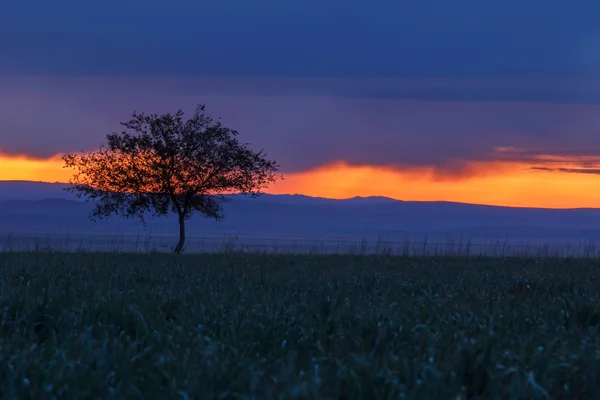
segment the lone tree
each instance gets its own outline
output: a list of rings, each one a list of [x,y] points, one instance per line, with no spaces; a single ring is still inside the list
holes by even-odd
[[[174,249],[174,253],[182,253],[185,241],[185,222],[196,211],[209,218],[223,219],[223,202],[227,200],[224,194],[239,193],[255,197],[261,194],[261,190],[279,178],[279,165],[268,159],[263,151],[253,151],[237,140],[238,132],[225,127],[204,112],[205,106],[200,104],[191,118],[185,121],[181,110],[174,114],[150,115],[134,112],[130,121],[120,123],[127,129],[119,133],[107,134],[105,143],[96,151],[85,153],[74,153],[63,156],[66,168],[73,168],[75,172],[66,190],[86,199],[98,201],[89,218],[94,221],[115,214],[128,218],[138,216],[144,224],[144,216],[146,212],[159,216],[175,213],[178,217],[179,229],[179,241]]]

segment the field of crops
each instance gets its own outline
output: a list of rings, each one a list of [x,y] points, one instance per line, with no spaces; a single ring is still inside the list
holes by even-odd
[[[369,399],[587,399],[600,398],[600,262],[594,259],[425,257],[345,255],[223,254],[176,256],[165,254],[70,253],[41,251],[0,253],[0,398],[11,399]]]

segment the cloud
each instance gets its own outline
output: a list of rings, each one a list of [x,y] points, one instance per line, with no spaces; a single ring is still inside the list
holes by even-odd
[[[600,166],[600,150],[591,148],[562,148],[548,148],[541,147],[534,149],[497,148],[496,152],[498,155],[497,160],[505,162],[516,162],[534,164],[539,165],[530,169],[533,170],[558,171],[564,172],[593,171]],[[547,167],[552,164],[555,167]]]
[[[429,167],[407,170],[386,167],[366,166],[354,166],[343,163],[336,163],[304,172],[288,174],[285,180],[279,182],[269,189],[269,193],[299,193],[307,195],[335,198],[347,198],[357,196],[382,196],[411,201],[453,201],[457,202],[509,206],[557,208],[600,207],[600,191],[588,189],[600,183],[598,176],[587,174],[572,175],[568,173],[541,171],[533,173],[526,164],[514,164],[504,165],[500,163],[484,162],[477,165],[479,169],[486,171],[485,175],[476,175],[460,180],[437,180]]]
[[[560,168],[538,167],[531,167],[530,170],[536,171],[557,172],[567,173],[590,174],[600,174],[600,168]]]
[[[285,172],[298,172],[341,161],[354,165],[388,166],[405,170],[428,167],[437,179],[455,180],[485,173],[477,162],[525,163],[555,168],[592,168],[598,165],[600,154],[600,103],[543,102],[497,99],[494,91],[486,92],[486,88],[504,85],[520,90],[542,93],[547,87],[576,92],[582,86],[571,81],[559,82],[554,86],[545,81],[535,81],[528,86],[521,86],[513,81],[450,80],[440,81],[445,89],[437,93],[431,81],[389,80],[395,95],[381,98],[368,95],[386,86],[385,80],[361,79],[347,80],[329,79],[167,78],[109,78],[11,77],[0,80],[0,149],[11,154],[23,153],[37,157],[47,157],[54,154],[96,148],[108,133],[122,129],[118,122],[128,119],[133,110],[162,113],[175,111],[180,108],[191,113],[198,102],[207,104],[207,110],[241,133],[241,139],[267,151],[269,155],[280,162]],[[452,100],[450,86],[459,94],[473,89],[487,95],[487,101]],[[426,101],[403,96],[403,86],[414,93],[420,86],[431,92]]]
[[[3,56],[0,72],[9,73],[112,76],[119,75],[204,76],[335,76],[470,77],[545,77],[551,79],[570,76],[599,75],[597,56],[592,56],[597,48],[597,17],[600,13],[600,2],[586,2],[575,7],[566,7],[561,0],[504,1],[494,4],[475,1],[449,2],[445,0],[403,2],[382,0],[375,3],[338,0],[323,1],[227,0],[209,3],[192,0],[175,0],[168,3],[157,0],[111,0],[95,3],[67,0],[56,3],[33,0],[5,4],[0,15],[0,52]]]

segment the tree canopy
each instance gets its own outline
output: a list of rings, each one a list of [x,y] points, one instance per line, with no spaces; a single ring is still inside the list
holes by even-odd
[[[94,220],[115,214],[125,217],[139,217],[143,223],[145,212],[158,216],[173,213],[178,216],[180,232],[175,252],[182,252],[185,241],[185,222],[196,212],[217,220],[223,219],[223,203],[226,199],[225,194],[234,193],[257,196],[269,185],[281,177],[278,163],[267,159],[263,150],[254,151],[238,140],[238,132],[223,126],[220,121],[205,113],[205,105],[199,105],[191,118],[183,120],[184,113],[181,109],[174,114],[145,114],[134,111],[131,120],[120,123],[126,130],[106,135],[106,141],[97,151],[74,153],[63,156],[65,167],[76,170],[66,190],[98,203],[89,217]]]

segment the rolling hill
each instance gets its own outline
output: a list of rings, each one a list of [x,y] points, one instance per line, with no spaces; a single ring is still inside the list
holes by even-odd
[[[408,202],[381,197],[355,198],[343,200],[335,200],[296,195],[264,195],[255,199],[234,195],[225,206],[226,219],[219,222],[196,216],[187,223],[189,240],[233,238],[255,242],[292,241],[354,241],[364,239],[371,241],[384,240],[396,242],[407,240],[425,240],[444,242],[470,239],[474,243],[488,243],[500,241],[511,243],[530,243],[600,241],[600,209],[573,209],[565,210],[499,207],[445,202]],[[88,216],[94,204],[81,201],[63,190],[64,184],[4,181],[0,183],[0,234],[25,237],[101,237],[119,235],[129,237],[162,237],[172,241],[178,229],[174,217],[145,218],[145,227],[139,220],[114,217],[96,222],[89,221]]]

